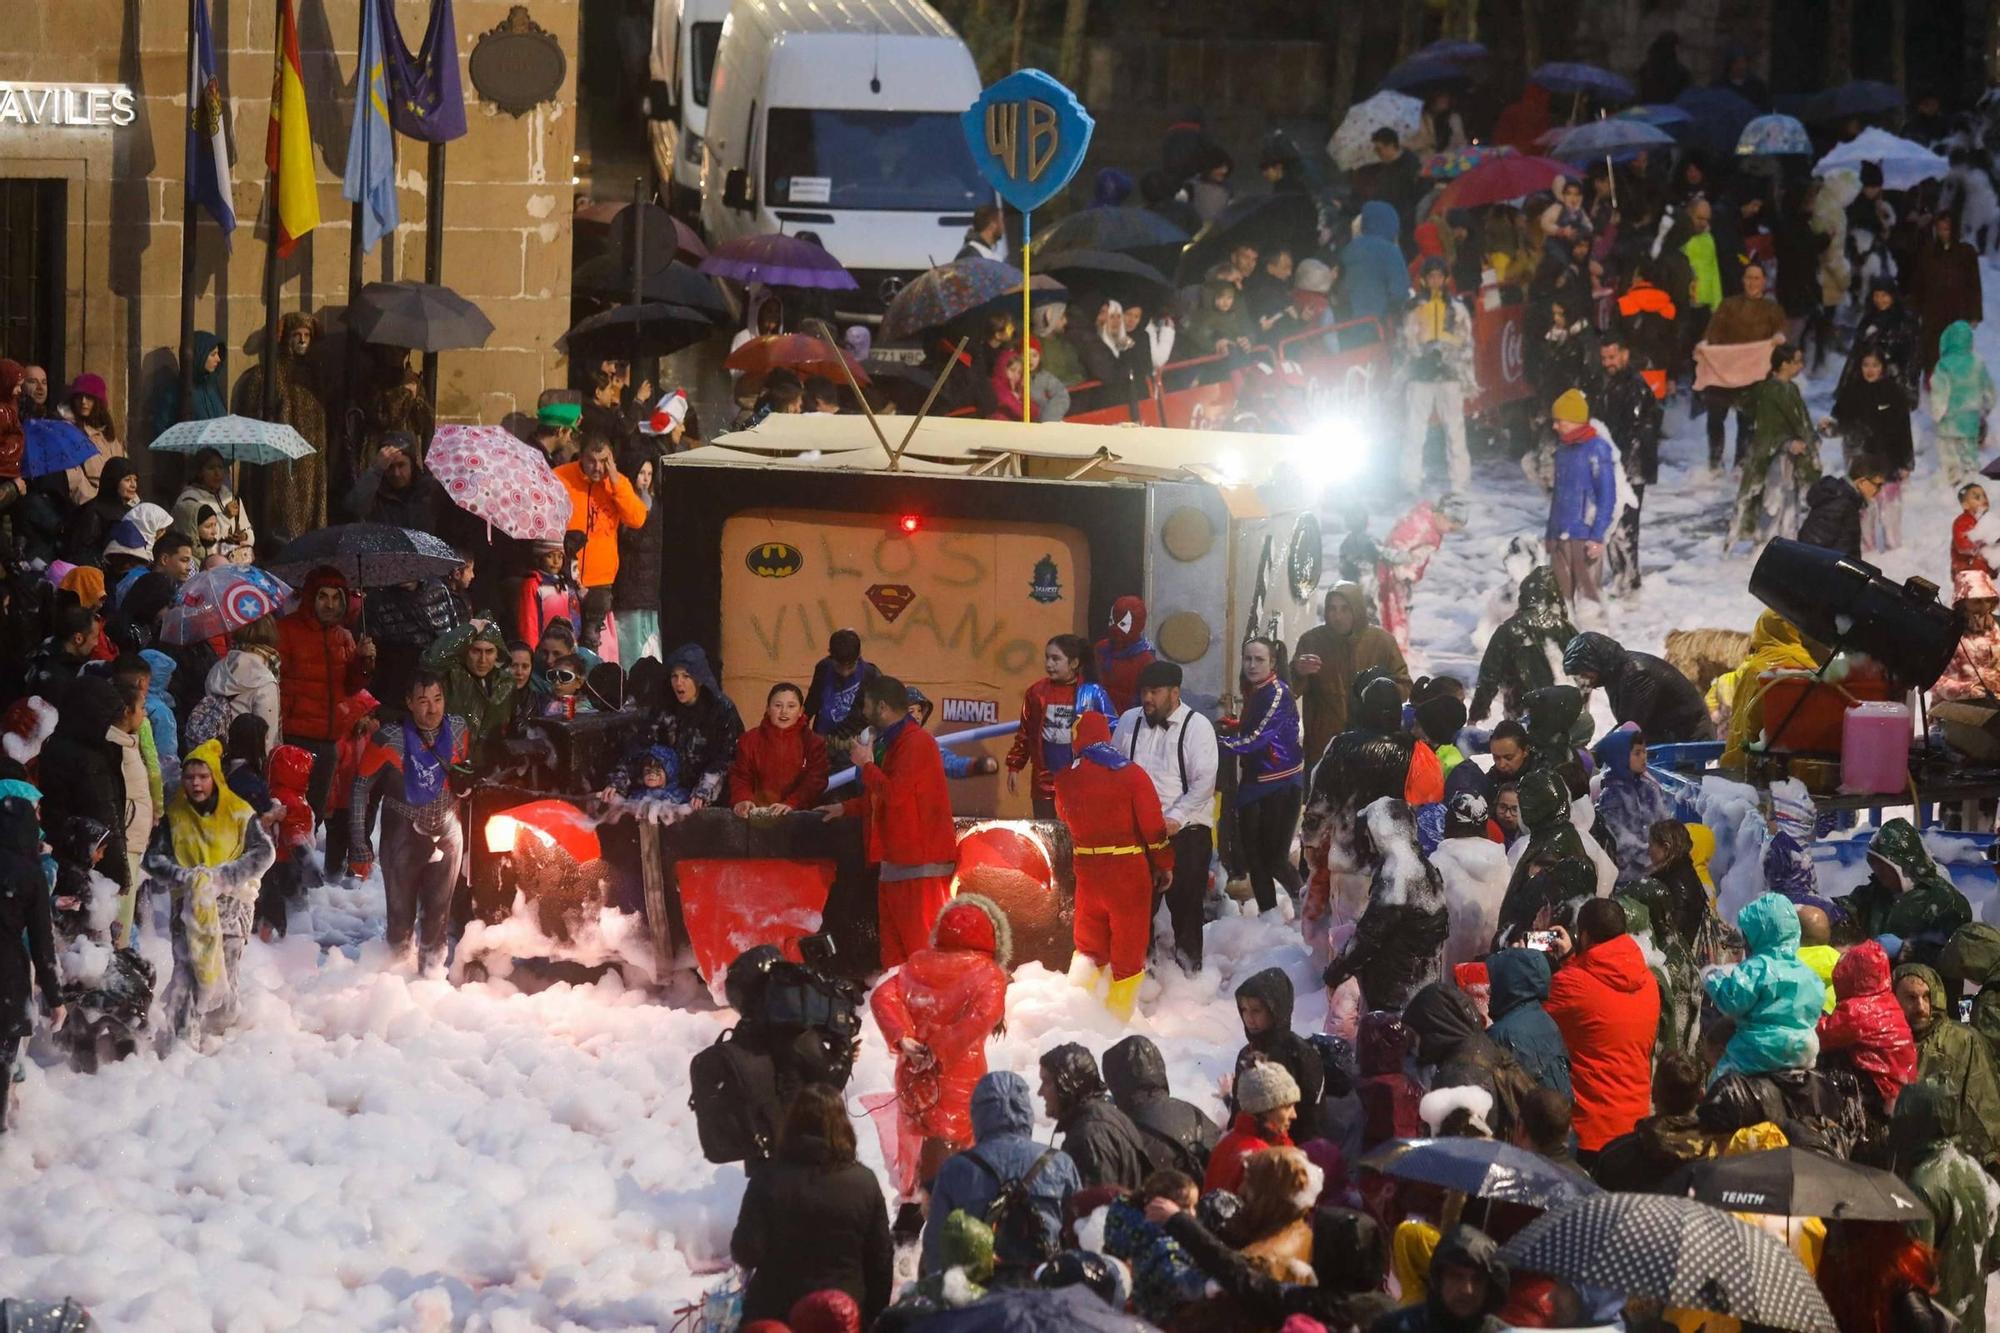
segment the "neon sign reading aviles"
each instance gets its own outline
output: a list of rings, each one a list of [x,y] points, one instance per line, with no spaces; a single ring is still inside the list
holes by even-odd
[[[131,88],[122,84],[61,84],[0,81],[0,129],[9,126],[87,129],[127,127],[136,120],[136,97]]]

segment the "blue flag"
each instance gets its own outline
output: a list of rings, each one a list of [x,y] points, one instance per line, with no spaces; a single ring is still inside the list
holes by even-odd
[[[199,205],[210,213],[228,241],[237,224],[233,207],[231,185],[231,157],[225,126],[225,110],[219,87],[207,0],[198,0],[194,7],[194,25],[189,37],[188,124],[185,159],[186,182],[185,193],[189,214],[183,225],[192,225],[192,206]]]
[[[391,120],[397,132],[425,142],[446,142],[466,134],[467,124],[458,57],[452,0],[433,0],[428,25],[419,51],[413,55],[404,45],[394,14],[394,0],[366,0],[379,16],[391,98]]]
[[[342,196],[361,207],[363,253],[371,253],[383,235],[393,232],[399,221],[399,207],[395,183],[395,151],[386,71],[381,8],[372,2],[365,5],[356,86],[356,99]]]

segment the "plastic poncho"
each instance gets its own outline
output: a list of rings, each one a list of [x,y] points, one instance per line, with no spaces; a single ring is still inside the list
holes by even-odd
[[[1951,1117],[1944,1090],[1924,1082],[1906,1088],[1897,1103],[1889,1130],[1897,1172],[1929,1208],[1930,1217],[1912,1223],[1916,1238],[1934,1247],[1938,1265],[1937,1301],[1959,1320],[1960,1333],[1983,1333],[1985,1323],[1986,1270],[1993,1265],[1997,1223],[2000,1219],[2000,1192],[1975,1160],[1951,1141]]]
[[[1362,811],[1360,843],[1372,873],[1367,904],[1345,949],[1325,969],[1324,982],[1331,991],[1351,976],[1357,980],[1368,1009],[1401,1010],[1416,992],[1439,978],[1449,923],[1442,878],[1419,852],[1413,814],[1406,802],[1381,797]]]
[[[1795,907],[1782,895],[1766,893],[1745,906],[1737,919],[1750,953],[1741,964],[1712,974],[1704,984],[1708,998],[1722,1014],[1734,1020],[1736,1028],[1710,1081],[1729,1073],[1758,1074],[1813,1066],[1818,1052],[1817,1023],[1823,1011],[1825,988],[1818,976],[1795,956],[1801,935]]]
[[[1650,772],[1633,773],[1630,769],[1631,748],[1637,729],[1622,726],[1605,737],[1595,750],[1603,777],[1596,804],[1601,839],[1616,861],[1618,885],[1632,884],[1645,876],[1651,868],[1650,835],[1652,824],[1674,818],[1674,802]]]
[[[1555,905],[1544,902],[1538,872],[1551,863],[1573,859],[1588,865],[1589,858],[1582,839],[1570,817],[1570,798],[1562,779],[1550,769],[1529,770],[1518,786],[1522,823],[1528,835],[1517,859],[1499,915],[1501,933],[1533,928],[1543,909]]]
[[[1485,647],[1468,712],[1473,723],[1484,719],[1497,696],[1503,716],[1517,716],[1527,693],[1553,685],[1561,678],[1561,658],[1564,648],[1576,635],[1552,569],[1544,565],[1531,570],[1520,582],[1516,611],[1500,624]]]
[[[1752,631],[1748,656],[1732,675],[1733,704],[1722,762],[1725,767],[1742,767],[1746,746],[1760,739],[1763,728],[1762,696],[1769,683],[1758,678],[1765,672],[1787,670],[1811,672],[1818,666],[1804,643],[1801,633],[1773,610],[1762,611]]]
[[[1945,1132],[1955,1136],[1979,1160],[1990,1163],[2000,1158],[2000,1146],[1995,1143],[1996,1129],[2000,1129],[2000,1071],[1984,1040],[1972,1029],[1955,1021],[1947,1011],[1951,999],[1940,975],[1926,964],[1905,964],[1894,969],[1892,984],[1899,985],[1908,977],[1919,977],[1931,991],[1932,1013],[1928,1026],[1911,1029],[1917,1046],[1917,1084],[1934,1084],[1942,1092],[1942,1122]]]
[[[1513,948],[1496,951],[1486,959],[1490,987],[1488,1009],[1492,1021],[1487,1035],[1511,1052],[1536,1082],[1567,1097],[1571,1096],[1570,1055],[1559,1030],[1544,1008],[1550,989],[1552,974],[1546,952],[1529,948]]]
[[[1823,1053],[1845,1052],[1847,1061],[1874,1085],[1883,1106],[1892,1106],[1901,1090],[1915,1078],[1917,1065],[1916,1047],[1904,1014],[1892,990],[1890,963],[1881,945],[1870,939],[1851,948],[1832,969],[1836,1002],[1834,1010],[1820,1020],[1818,1031]]]
[[[1974,349],[1973,329],[1962,320],[1945,328],[1939,341],[1939,358],[1931,379],[1931,413],[1940,435],[1975,441],[1980,437],[1985,417],[1994,409],[1996,398],[1994,381]]]
[[[1952,933],[1973,919],[1970,905],[1927,852],[1916,829],[1906,819],[1896,818],[1885,822],[1868,845],[1871,879],[1837,902],[1854,922],[1857,933],[1868,938],[1890,933],[1906,941],[1902,958],[1912,962],[1935,962]]]
[[[1986,1039],[1990,1050],[2000,1062],[2000,929],[1982,922],[1973,922],[1958,929],[1947,942],[1936,967],[1946,982],[1958,989],[1970,981],[1981,988],[1973,1003],[1971,1026]]]
[[[1729,538],[1731,542],[1768,535],[1792,536],[1803,513],[1803,496],[1821,474],[1816,429],[1797,384],[1771,376],[1744,390],[1739,411],[1749,420],[1748,454],[1743,460],[1736,512]],[[1786,448],[1792,441],[1802,441],[1807,447],[1795,457]]]
[[[439,636],[424,652],[423,665],[443,675],[447,713],[464,718],[475,746],[496,736],[512,717],[514,709],[514,680],[507,666],[508,652],[504,636],[494,624],[485,621],[482,629],[472,622]],[[496,664],[483,683],[472,675],[464,660],[464,649],[475,640],[482,640],[494,646]]]

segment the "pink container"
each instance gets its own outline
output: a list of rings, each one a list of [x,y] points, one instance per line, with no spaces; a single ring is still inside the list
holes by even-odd
[[[1884,794],[1905,792],[1909,779],[1909,753],[1912,737],[1911,712],[1907,704],[1892,702],[1864,702],[1847,709],[1843,718],[1841,764],[1841,792],[1852,794]]]

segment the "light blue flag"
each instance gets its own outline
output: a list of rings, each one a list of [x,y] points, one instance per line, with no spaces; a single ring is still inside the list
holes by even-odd
[[[343,195],[349,202],[361,204],[363,253],[372,252],[382,236],[394,230],[400,218],[395,182],[395,153],[384,61],[384,46],[378,5],[365,4],[355,112],[351,130]]]

